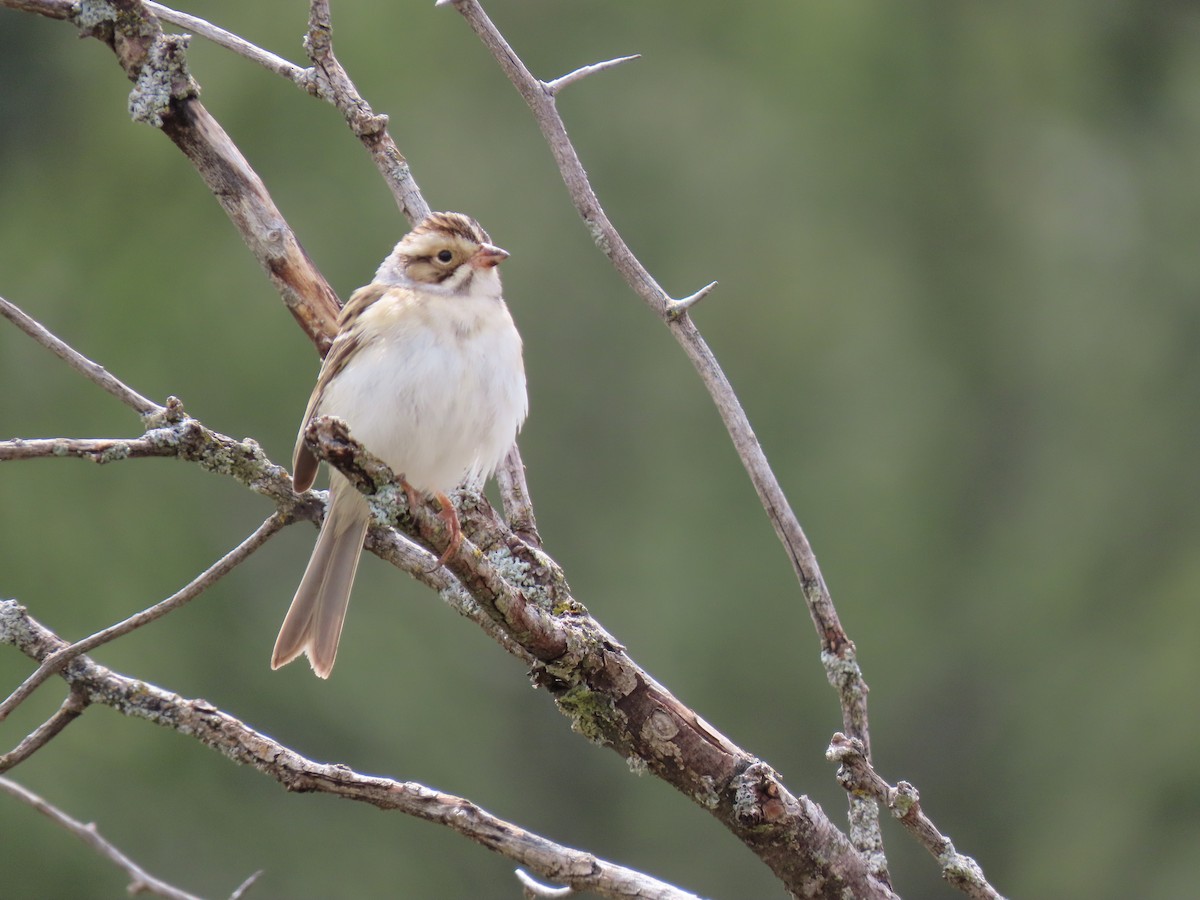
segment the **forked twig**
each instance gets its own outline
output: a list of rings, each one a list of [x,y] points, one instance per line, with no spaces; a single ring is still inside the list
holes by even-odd
[[[839,763],[837,780],[850,793],[867,793],[892,812],[893,816],[904,825],[941,865],[943,879],[974,900],[1004,900],[1001,894],[991,886],[977,862],[972,858],[958,852],[950,839],[940,832],[922,810],[917,789],[903,780],[893,787],[877,774],[866,757],[862,743],[839,732],[834,735],[826,754],[828,760]]]

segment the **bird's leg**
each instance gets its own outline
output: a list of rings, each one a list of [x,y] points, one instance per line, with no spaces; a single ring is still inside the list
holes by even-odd
[[[445,524],[450,533],[449,544],[436,563],[429,571],[434,571],[444,565],[458,549],[462,543],[463,537],[458,517],[455,508],[450,500],[444,493],[436,492],[434,495],[439,505],[439,515]],[[423,495],[402,477],[400,483],[406,494],[409,506],[410,512],[425,501]]]
[[[450,539],[446,548],[436,563],[434,569],[440,568],[454,555],[461,545],[463,536],[456,510],[451,501],[444,493],[438,492],[434,494],[440,507],[440,516],[450,532]]]
[[[405,492],[409,508],[410,515],[414,514],[415,508],[423,502],[423,496],[402,475],[398,477],[400,485]]]

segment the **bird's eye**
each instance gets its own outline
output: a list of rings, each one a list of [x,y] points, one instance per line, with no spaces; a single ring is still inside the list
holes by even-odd
[[[443,249],[437,253],[436,258],[443,263],[448,263],[452,261],[454,257],[453,252],[447,249]]]

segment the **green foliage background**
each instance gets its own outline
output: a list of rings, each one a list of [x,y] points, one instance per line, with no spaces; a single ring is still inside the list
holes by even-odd
[[[1182,2],[952,4],[941,2],[600,3],[493,0],[488,8],[535,73],[547,78],[604,58],[640,51],[644,59],[568,89],[560,107],[608,212],[664,286],[678,296],[720,280],[695,317],[720,356],[811,539],[870,682],[876,762],[885,777],[915,782],[933,818],[1011,897],[1182,897],[1194,894],[1200,841],[1200,553],[1200,353],[1200,9]],[[679,350],[590,245],[529,114],[459,17],[428,2],[334,4],[337,52],[407,155],[431,205],[474,213],[511,254],[505,289],[526,340],[532,414],[521,441],[542,532],[581,600],[666,686],[841,820],[845,803],[822,752],[840,720],[793,577],[706,395]],[[697,807],[577,736],[510,658],[418,586],[371,558],[362,567],[335,677],[321,683],[301,664],[271,674],[268,653],[315,534],[292,527],[190,607],[95,654],[102,663],[190,696],[202,696],[311,756],[457,792],[522,825],[714,897],[781,897],[768,872]],[[0,10],[0,292],[151,398],[175,394],[210,427],[256,440],[286,463],[318,360],[199,179],[166,138],[126,117],[127,84],[108,50],[60,23]],[[258,897],[516,897],[510,864],[440,829],[327,798],[293,795],[184,738],[95,708],[12,775],[115,840],[153,873],[214,897],[263,867]],[[0,588],[65,637],[81,637],[176,590],[260,523],[269,506],[231,482],[170,460],[94,466],[64,460],[9,464],[0,469]],[[315,261],[343,296],[365,281],[405,228],[375,171],[334,111],[241,59],[196,39],[189,57],[206,104],[252,161]],[[133,436],[134,416],[9,327],[0,327],[0,431],[5,436]],[[122,876],[31,811],[0,798],[0,879],[5,897],[123,897]],[[196,1],[189,9],[297,61],[305,4]],[[931,861],[889,822],[886,835],[899,891],[908,897],[949,897]],[[6,750],[58,705],[62,690],[49,685],[0,728]],[[28,673],[25,658],[0,651],[0,693]]]

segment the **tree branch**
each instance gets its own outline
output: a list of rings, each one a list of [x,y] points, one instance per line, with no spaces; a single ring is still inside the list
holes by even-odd
[[[217,122],[198,100],[198,88],[187,70],[185,56],[186,38],[163,34],[157,18],[138,0],[111,0],[107,4],[31,3],[27,0],[0,0],[0,4],[72,21],[83,35],[98,38],[112,49],[126,75],[135,85],[129,99],[132,117],[160,129],[188,157],[271,280],[294,318],[323,355],[332,340],[339,305],[335,294],[313,264],[272,201],[262,181]]]
[[[891,891],[868,870],[867,863],[813,802],[790,794],[770,767],[733,744],[644,671],[571,594],[561,571],[552,558],[522,540],[496,514],[481,496],[472,495],[473,502],[459,513],[467,539],[446,565],[470,595],[510,638],[535,658],[534,681],[549,691],[575,731],[620,754],[632,766],[653,772],[710,812],[761,858],[797,897],[834,895],[843,888],[853,897],[892,897]],[[445,544],[444,524],[429,505],[411,510],[390,469],[355,441],[340,418],[318,417],[305,434],[310,449],[346,476],[372,503],[378,520],[392,523],[435,547]]]
[[[376,115],[357,89],[333,53],[331,16],[327,0],[311,0],[308,30],[303,43],[314,68],[321,76],[321,89],[317,94],[332,103],[343,115],[350,129],[365,147],[388,185],[402,213],[414,224],[427,216],[430,210],[417,185],[406,160],[387,131],[388,116]]]
[[[838,692],[845,730],[862,741],[869,756],[870,748],[867,702],[868,688],[857,663],[854,646],[843,629],[810,544],[770,466],[732,386],[687,312],[713,285],[676,302],[659,285],[633,253],[602,208],[557,111],[553,90],[533,76],[476,0],[447,0],[465,19],[529,107],[551,151],[575,207],[598,246],[633,291],[661,318],[692,362],[717,407],[735,449],[790,560],[821,643],[822,658],[829,680]],[[875,803],[851,797],[852,834],[865,836],[857,845],[882,864],[882,842]],[[877,868],[878,877],[887,880],[886,868]]]
[[[24,439],[19,438],[0,442],[0,461],[11,461],[44,458],[72,458],[85,459],[101,465],[125,459],[176,456],[174,449],[144,437],[133,438],[74,439],[70,438]]]
[[[126,678],[80,655],[64,670],[63,677],[91,703],[106,705],[128,716],[143,719],[197,740],[238,763],[251,765],[291,791],[326,793],[443,825],[555,882],[608,897],[683,900],[694,896],[649,876],[553,842],[496,817],[466,799],[445,794],[414,783],[364,775],[341,765],[320,764],[304,757],[202,700],[185,698],[136,679]],[[9,643],[39,663],[70,645],[28,615],[16,601],[0,601],[0,643]]]
[[[875,880],[861,858],[815,804],[788,793],[774,772],[720,735],[640,669],[572,596],[556,563],[501,522],[483,498],[464,494],[464,529],[473,541],[449,562],[456,581],[516,647],[540,661],[535,675],[580,732],[656,773],[712,812],[760,856],[798,897],[849,891],[856,896],[892,896],[886,885]],[[196,98],[196,87],[183,62],[184,41],[165,36],[137,0],[113,0],[114,17],[85,20],[73,5],[67,13],[85,33],[106,41],[135,85],[131,100],[136,117],[162,129],[190,158],[277,286],[298,322],[323,351],[331,338],[336,299],[279,215],[257,176]],[[470,22],[476,11],[507,57],[499,60],[520,70],[510,75],[538,116],[573,198],[600,247],[678,337],[711,391],[737,448],[798,573],[825,650],[830,678],[841,688],[846,729],[866,739],[866,688],[807,541],[779,488],[731,388],[685,311],[705,290],[682,301],[671,300],[633,256],[599,206],[554,108],[553,89],[531,77],[473,0],[456,4]],[[321,517],[317,494],[295,497],[281,468],[272,465],[252,441],[235,442],[187,417],[174,399],[162,412],[163,425],[142,436],[176,448],[175,456],[232,476],[274,500],[281,511],[312,519]],[[313,2],[307,46],[314,64],[335,82],[344,72],[331,54],[327,3]],[[395,486],[348,438],[331,435],[328,453],[365,472],[359,486],[383,494]],[[338,105],[367,148],[384,132],[383,122],[354,94]],[[437,520],[416,509],[407,520],[414,533],[433,545],[444,538]],[[9,5],[64,17],[61,4],[0,0]],[[389,183],[412,180],[396,150]],[[68,679],[82,662],[82,657],[66,668]],[[386,530],[372,529],[373,541]]]
[[[73,0],[4,0],[1,5],[21,11],[34,13],[49,18],[67,20],[78,14],[78,4]]]

